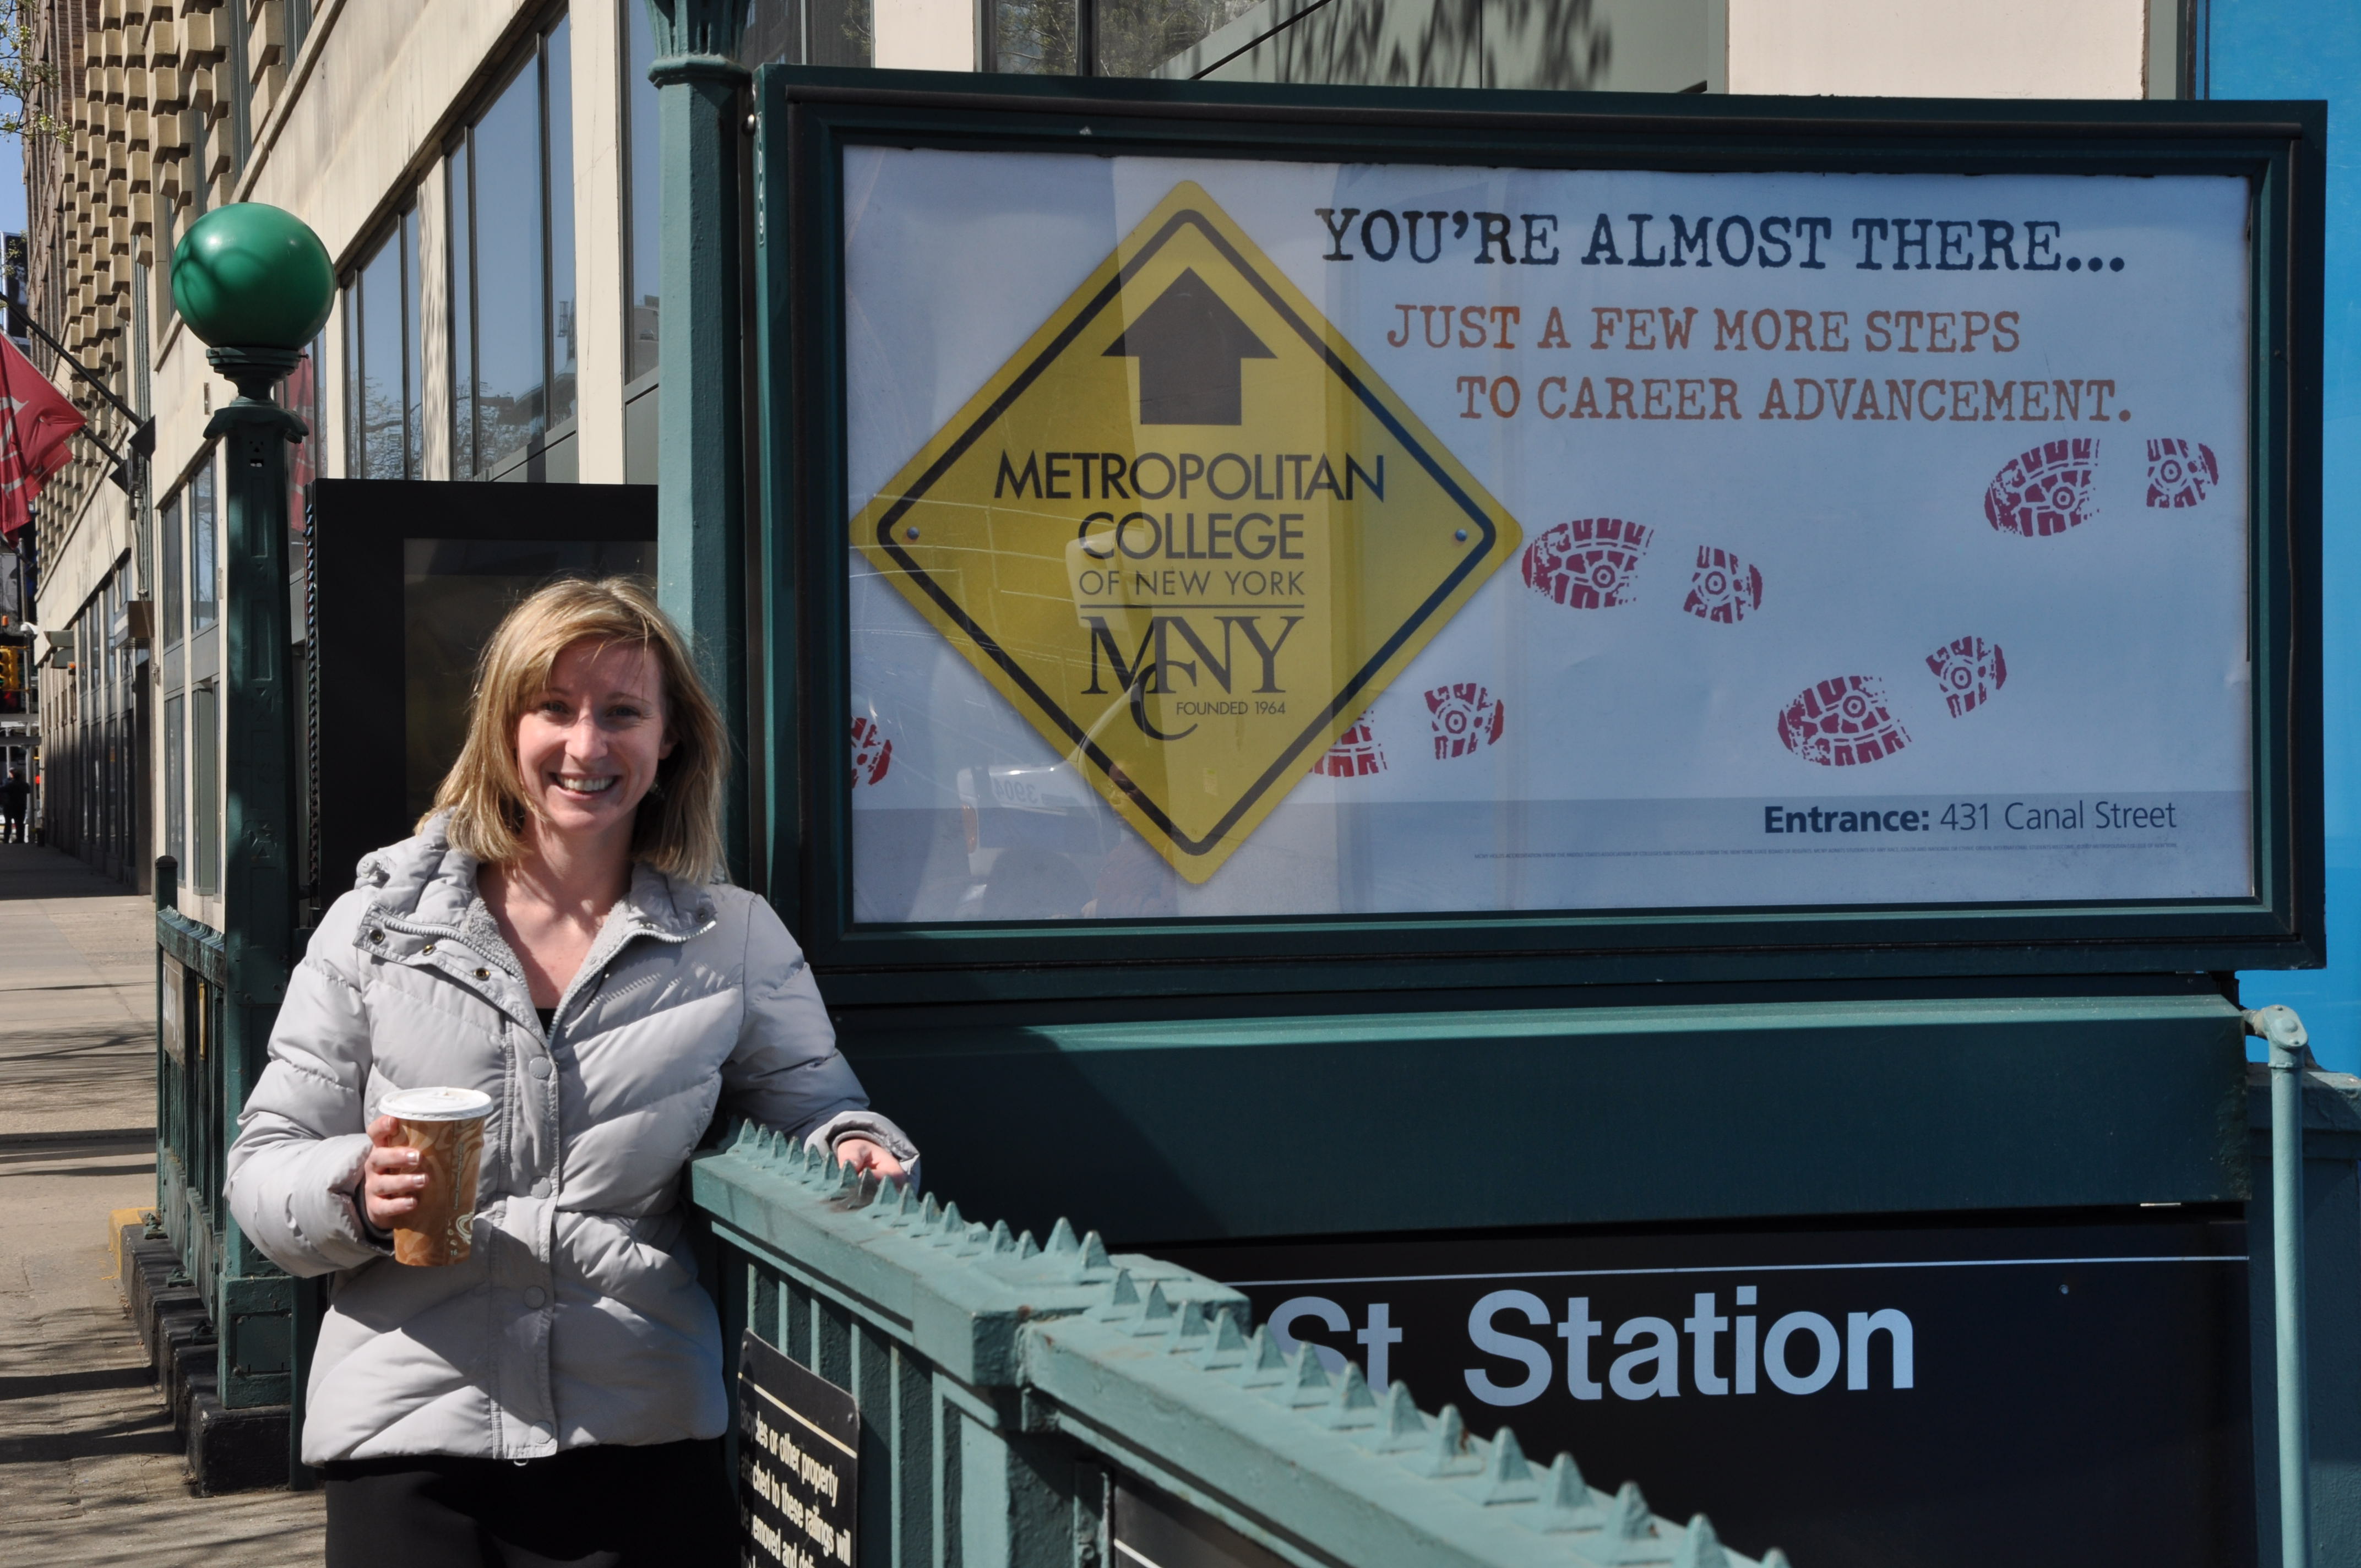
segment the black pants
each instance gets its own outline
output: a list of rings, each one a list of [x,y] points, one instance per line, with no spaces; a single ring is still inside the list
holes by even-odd
[[[638,1447],[593,1446],[521,1463],[432,1455],[330,1464],[323,1468],[327,1518],[326,1568],[719,1568],[737,1562],[738,1515],[719,1439]]]

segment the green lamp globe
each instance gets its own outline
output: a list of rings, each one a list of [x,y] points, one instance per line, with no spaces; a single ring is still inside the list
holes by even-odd
[[[327,320],[335,289],[332,262],[319,237],[295,215],[268,203],[244,203],[216,207],[195,220],[180,241],[171,258],[171,291],[176,310],[199,339],[214,347],[298,350],[307,346]]]

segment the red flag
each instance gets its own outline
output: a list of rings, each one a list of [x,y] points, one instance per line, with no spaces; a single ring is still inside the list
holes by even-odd
[[[71,461],[70,437],[86,422],[82,412],[5,338],[0,336],[0,541],[11,538],[31,521],[31,504],[46,479]]]

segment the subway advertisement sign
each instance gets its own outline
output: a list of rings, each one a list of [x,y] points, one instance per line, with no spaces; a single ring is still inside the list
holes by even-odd
[[[1141,129],[1149,108],[1044,98],[1018,126],[983,107],[870,108],[809,72],[771,77],[815,135],[765,179],[816,268],[775,276],[827,323],[772,340],[778,408],[841,408],[774,504],[811,563],[814,625],[834,674],[814,740],[849,762],[815,780],[844,823],[823,904],[848,934],[980,921],[1091,927],[1136,920],[1343,930],[1369,917],[1531,934],[1559,952],[1642,941],[1631,916],[1734,945],[1733,910],[1807,945],[1867,909],[1948,934],[2245,941],[2305,960],[2316,794],[2291,787],[2290,704],[2310,699],[2290,575],[2316,530],[2316,487],[2272,444],[2308,385],[2289,379],[2299,300],[2257,248],[2297,222],[2259,142],[2153,153],[2153,138],[1971,154],[1955,137],[1912,150],[1831,118],[1799,129],[1786,161],[1684,107],[1617,156],[1500,131],[1308,138],[1240,104],[1158,104],[1202,132],[1185,154]]]
[[[2246,1229],[2235,1208],[2133,1210],[2035,1223],[1981,1220],[1534,1236],[1158,1247],[1157,1254],[1242,1288],[1282,1343],[1312,1345],[1332,1367],[1359,1362],[1373,1385],[1404,1381],[1425,1409],[1455,1404],[1479,1436],[1508,1427],[1537,1463],[1565,1451],[1600,1488],[1638,1480],[1653,1510],[1675,1519],[1708,1510],[1725,1541],[1752,1557],[1775,1546],[1815,1568],[1971,1568],[2123,1563],[2209,1568],[2254,1561],[2253,1450],[2248,1428]]]

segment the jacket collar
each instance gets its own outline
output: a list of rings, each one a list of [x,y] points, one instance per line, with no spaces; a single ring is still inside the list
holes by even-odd
[[[389,924],[403,930],[467,938],[475,926],[490,924],[476,884],[480,861],[448,841],[448,812],[438,812],[428,819],[416,836],[372,852],[359,862],[356,886],[371,894],[363,926]],[[631,887],[609,918],[609,927],[620,927],[624,936],[642,934],[672,941],[685,941],[711,927],[717,915],[710,887],[676,878],[644,862],[634,862]]]

